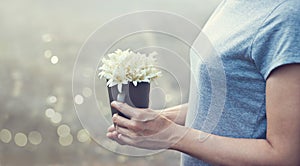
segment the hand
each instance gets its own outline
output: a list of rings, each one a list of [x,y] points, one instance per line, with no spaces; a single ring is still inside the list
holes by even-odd
[[[146,109],[142,109],[134,108],[124,103],[114,102],[113,101],[111,105],[127,116],[130,117],[130,120],[116,114],[112,118],[114,125],[110,126],[108,129],[107,137],[117,142],[122,145],[129,145],[141,148],[150,149],[154,150],[170,148],[174,144],[178,142],[185,134],[187,132],[187,128],[176,124],[172,121],[163,116],[160,111],[154,111],[148,108]]]

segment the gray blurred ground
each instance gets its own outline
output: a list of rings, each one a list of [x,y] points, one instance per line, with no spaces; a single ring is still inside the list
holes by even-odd
[[[185,17],[201,27],[205,22],[219,1],[197,0],[180,1],[168,0],[160,1],[156,0],[150,1],[142,0],[120,1],[87,1],[79,0],[75,1],[67,0],[56,1],[38,0],[0,0],[0,7],[0,166],[7,166],[22,165],[26,166],[63,165],[85,165],[89,166],[96,165],[137,165],[141,166],[152,165],[179,165],[180,156],[178,152],[169,151],[146,157],[130,157],[116,154],[105,149],[92,141],[84,131],[79,121],[74,108],[72,93],[72,72],[76,57],[81,47],[90,34],[101,25],[115,17],[131,12],[142,10],[158,10],[176,13]],[[92,92],[86,88],[84,95],[89,96]],[[185,50],[185,55],[188,56],[188,50]]]

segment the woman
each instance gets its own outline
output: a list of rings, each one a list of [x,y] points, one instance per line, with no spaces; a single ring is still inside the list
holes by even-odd
[[[300,20],[298,16],[300,12],[299,2],[295,0],[224,0],[219,6],[209,20],[203,30],[222,60],[226,77],[227,92],[224,109],[217,125],[211,134],[200,131],[203,124],[203,114],[195,114],[189,110],[186,104],[164,110],[162,113],[148,109],[136,109],[122,103],[115,102],[111,105],[131,118],[130,120],[117,115],[113,115],[113,121],[117,127],[111,126],[108,130],[107,136],[119,143],[149,149],[157,149],[168,148],[183,152],[182,159],[182,165],[281,165],[300,165],[300,51]],[[198,111],[204,113],[209,109],[209,103],[211,88],[207,70],[200,68],[197,80],[202,80],[199,90],[200,96],[198,101],[199,105]]]

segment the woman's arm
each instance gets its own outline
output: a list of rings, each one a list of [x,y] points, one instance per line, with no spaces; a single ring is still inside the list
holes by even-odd
[[[182,125],[186,124],[185,123],[186,116],[188,108],[188,104],[186,104],[188,103],[172,107],[162,110],[160,110],[162,115],[169,119],[177,124]]]
[[[123,113],[132,118],[130,120],[117,115],[113,115],[113,121],[117,127],[111,126],[108,130],[107,136],[121,144],[125,144],[142,148],[153,149],[169,148],[183,152],[210,163],[218,165],[269,165],[273,166],[280,165],[291,165],[300,166],[300,73],[300,63],[293,65],[287,65],[280,67],[272,72],[267,81],[266,94],[267,128],[267,139],[242,139],[225,137],[214,135],[209,135],[209,137],[202,137],[206,134],[198,130],[188,128],[174,123],[164,116],[149,109],[141,109],[133,108],[125,104],[114,102],[111,104]]]
[[[266,93],[267,127],[267,139],[237,139],[212,135],[209,136],[206,141],[202,142],[197,139],[201,133],[201,131],[191,129],[186,136],[182,140],[175,144],[172,148],[189,154],[200,159],[219,165],[267,165],[274,166],[278,165],[283,166],[283,165],[300,166],[300,83],[300,64],[295,65],[287,65],[279,68],[272,72],[267,81]]]

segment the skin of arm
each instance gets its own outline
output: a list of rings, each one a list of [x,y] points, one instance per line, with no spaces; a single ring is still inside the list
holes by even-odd
[[[266,91],[267,128],[267,139],[237,139],[212,135],[206,141],[202,143],[197,140],[197,136],[202,131],[192,130],[180,141],[172,147],[172,148],[189,154],[196,157],[218,165],[270,165],[274,166],[279,165],[300,165],[300,101],[300,64],[295,65],[287,65],[279,68],[273,71],[267,80]]]
[[[168,108],[164,110],[160,110],[162,115],[169,119],[177,124],[182,125],[186,124],[185,123],[186,116],[188,108],[188,104],[186,103],[184,104]]]
[[[210,134],[205,141],[198,139],[203,132],[185,127],[175,123],[162,114],[158,114],[154,119],[143,120],[152,110],[136,111],[131,107],[114,103],[112,105],[124,113],[133,117],[129,120],[118,116],[113,116],[113,122],[120,127],[114,128],[113,126],[108,129],[108,137],[120,143],[149,149],[155,145],[157,149],[166,147],[162,146],[162,140],[170,141],[169,149],[177,150],[213,164],[220,165],[267,165],[274,166],[279,165],[296,166],[300,165],[300,81],[300,64],[291,64],[282,66],[274,70],[267,79],[266,88],[266,102],[267,124],[267,134],[266,139],[245,139],[224,137]],[[153,142],[154,138],[148,139],[144,136],[154,136],[162,130],[167,131],[165,135],[160,135],[157,142]],[[168,114],[171,118],[175,116]],[[169,127],[171,130],[164,130]],[[137,133],[143,133],[142,136]],[[184,133],[183,137],[179,136]]]

